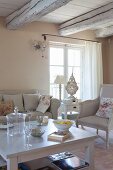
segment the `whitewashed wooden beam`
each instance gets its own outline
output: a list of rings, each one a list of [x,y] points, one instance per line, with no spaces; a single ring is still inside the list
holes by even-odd
[[[76,33],[84,30],[91,29],[95,29],[101,26],[102,25],[106,24],[106,25],[108,24],[109,26],[109,23],[113,23],[113,2],[111,3],[110,3],[102,7],[96,9],[89,12],[87,12],[87,13],[72,19],[73,20],[68,21],[63,24],[62,23],[59,27],[59,31],[61,35],[68,35]]]
[[[10,15],[6,18],[6,24],[8,29],[16,29],[21,26],[22,26],[26,23],[29,23],[36,20],[49,13],[57,9],[62,6],[66,5],[67,3],[71,1],[72,0],[33,0],[27,4],[20,9],[16,11]]]
[[[97,38],[101,38],[111,36],[113,35],[113,25],[105,28],[103,28],[99,29],[95,31],[96,35]]]

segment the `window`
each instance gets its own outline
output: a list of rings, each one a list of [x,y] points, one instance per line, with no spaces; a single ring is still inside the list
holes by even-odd
[[[81,84],[82,78],[82,68],[83,52],[83,48],[82,46],[68,45],[63,45],[51,44],[50,47],[50,94],[54,97],[59,98],[59,89],[58,85],[55,84],[54,81],[57,75],[64,75],[67,83],[73,71],[74,78],[75,76],[75,81],[76,81],[79,88],[79,89],[75,95],[75,97],[80,98],[81,98],[82,94],[82,86],[81,88],[82,82]],[[63,99],[68,96],[68,95],[64,87],[64,85],[62,85],[62,93],[61,95],[62,99]]]

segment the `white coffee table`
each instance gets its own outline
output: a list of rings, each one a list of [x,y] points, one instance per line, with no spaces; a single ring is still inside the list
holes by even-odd
[[[96,135],[90,133],[84,130],[74,127],[74,126],[70,128],[71,134],[72,132],[72,137],[64,142],[63,143],[57,142],[48,141],[47,138],[48,134],[52,133],[52,132],[56,131],[56,127],[55,129],[53,122],[52,124],[52,120],[49,120],[49,123],[47,127],[46,126],[46,131],[44,135],[40,138],[32,137],[31,135],[30,140],[31,145],[32,143],[32,147],[29,149],[28,150],[24,148],[25,142],[25,135],[19,136],[15,136],[11,137],[7,136],[7,135],[6,131],[2,130],[0,130],[0,140],[1,138],[0,147],[0,154],[7,162],[7,170],[18,170],[18,163],[24,162],[37,159],[40,158],[46,157],[46,156],[57,153],[62,152],[68,151],[74,153],[72,154],[76,154],[76,149],[80,148],[84,148],[85,150],[85,160],[90,164],[89,169],[92,170],[94,169],[94,156],[93,158],[94,152],[94,140],[96,137]]]

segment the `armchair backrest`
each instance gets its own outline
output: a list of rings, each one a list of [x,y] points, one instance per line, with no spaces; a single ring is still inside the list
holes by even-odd
[[[113,98],[113,84],[103,84],[101,87],[100,93],[100,97],[111,98]]]

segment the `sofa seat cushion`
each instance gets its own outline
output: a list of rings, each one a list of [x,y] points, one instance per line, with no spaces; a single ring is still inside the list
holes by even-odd
[[[34,111],[36,112],[31,112],[31,116],[30,120],[33,121],[37,119],[35,118],[39,115],[40,116],[48,116],[48,118],[52,118],[52,114],[49,112],[45,112],[45,113]],[[29,117],[26,112],[26,121],[29,121]]]
[[[18,94],[10,95],[4,94],[3,97],[4,102],[5,101],[12,100],[14,104],[14,106],[17,106],[19,111],[19,112],[23,112],[24,110],[23,103],[22,94]]]
[[[24,103],[25,111],[36,111],[37,105],[38,107],[39,99],[39,95],[37,94],[23,94]]]
[[[109,119],[103,118],[96,116],[89,116],[87,117],[86,117],[78,119],[78,124],[79,124],[90,127],[103,130],[107,130],[108,128],[108,123]]]

